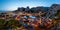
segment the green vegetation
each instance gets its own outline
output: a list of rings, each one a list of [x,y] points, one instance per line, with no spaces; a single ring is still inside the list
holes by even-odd
[[[0,30],[5,30],[9,28],[15,29],[19,27],[21,27],[21,23],[19,21],[15,20],[11,20],[7,21],[2,19],[0,19]]]
[[[0,22],[0,30],[3,29],[7,28],[5,26],[5,22],[6,24],[5,20],[1,19]]]

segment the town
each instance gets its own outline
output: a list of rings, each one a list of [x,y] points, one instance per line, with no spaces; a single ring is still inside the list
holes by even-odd
[[[10,28],[10,29],[17,30],[60,30],[59,26],[60,28],[60,19],[57,18],[60,18],[58,14],[59,14],[60,14],[60,8],[60,4],[52,4],[51,7],[45,7],[41,6],[29,8],[29,6],[25,7],[27,8],[22,7],[18,7],[17,10],[13,11],[6,12],[2,13],[0,13],[0,22],[2,20],[6,21],[4,23],[6,22],[6,24],[4,25],[9,24],[11,25],[8,25],[9,28],[5,28],[5,29],[9,29]],[[16,27],[16,28],[14,27],[15,25]],[[18,22],[13,22],[16,21]],[[2,29],[5,30],[2,28],[0,29]],[[56,16],[56,14],[57,14],[57,15]],[[9,22],[10,21],[12,22]],[[9,23],[7,23],[7,22],[8,22]],[[17,27],[18,27],[19,28],[17,28]],[[15,28],[16,29],[14,29],[14,28]],[[58,13],[58,12],[59,12],[59,13]],[[5,26],[4,26],[4,27],[5,27]]]

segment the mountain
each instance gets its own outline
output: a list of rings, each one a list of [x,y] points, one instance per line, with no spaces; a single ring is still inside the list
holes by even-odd
[[[46,16],[51,17],[55,17],[55,13],[56,14],[59,9],[60,11],[60,4],[52,4],[52,5],[49,10]]]
[[[36,10],[46,12],[51,8],[49,7],[35,7],[30,9],[36,11],[34,10],[38,11]]]
[[[15,12],[21,12],[19,11],[23,12],[34,13],[38,13],[40,11],[45,12],[49,12],[47,11],[51,8],[49,7],[44,7],[38,6],[40,7],[31,7],[33,8],[26,7],[28,8],[20,7],[22,8],[18,7],[16,11],[15,9]]]

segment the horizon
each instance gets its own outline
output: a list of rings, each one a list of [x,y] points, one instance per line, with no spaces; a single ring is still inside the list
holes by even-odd
[[[18,7],[22,7],[26,8],[28,5],[30,8],[35,7],[41,6],[45,7],[49,7],[53,4],[60,4],[60,0],[59,1],[57,0],[0,0],[0,11],[3,10],[9,11],[13,11],[17,9]]]

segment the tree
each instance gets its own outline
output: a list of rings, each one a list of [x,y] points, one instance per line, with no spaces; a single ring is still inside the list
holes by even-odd
[[[58,10],[56,14],[56,15],[58,18],[56,19],[60,19],[60,10]]]

